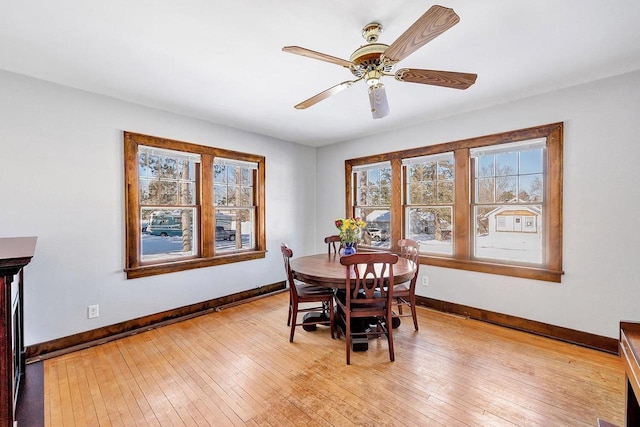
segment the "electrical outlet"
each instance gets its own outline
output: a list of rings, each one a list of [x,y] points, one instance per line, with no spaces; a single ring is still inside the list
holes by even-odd
[[[425,287],[429,285],[429,280],[428,276],[424,275],[422,281],[422,285],[425,286]]]
[[[99,305],[90,305],[89,307],[88,305],[87,316],[90,319],[99,317]]]

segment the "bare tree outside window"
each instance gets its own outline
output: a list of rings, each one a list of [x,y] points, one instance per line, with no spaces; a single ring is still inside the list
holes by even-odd
[[[420,243],[420,251],[425,253],[446,254],[453,254],[453,206],[455,198],[455,166],[453,153],[409,159],[404,160],[406,183],[407,227],[406,236]]]

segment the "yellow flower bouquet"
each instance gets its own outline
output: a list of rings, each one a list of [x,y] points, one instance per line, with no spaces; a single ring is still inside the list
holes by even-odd
[[[342,242],[347,243],[354,243],[358,241],[359,235],[361,230],[366,226],[366,222],[364,222],[361,218],[358,217],[354,218],[339,218],[335,220],[335,225],[339,230],[339,234]]]

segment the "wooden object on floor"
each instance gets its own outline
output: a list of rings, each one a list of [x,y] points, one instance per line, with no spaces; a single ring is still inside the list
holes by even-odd
[[[315,325],[319,324],[326,325],[327,321],[326,315],[328,311],[329,325],[332,339],[334,336],[334,302],[333,291],[329,288],[315,286],[300,282],[296,282],[291,269],[290,262],[293,252],[285,243],[281,243],[281,250],[283,257],[285,271],[289,287],[289,293],[290,297],[289,301],[288,320],[287,325],[291,327],[289,341],[293,342],[295,330],[296,326],[303,326],[306,330],[311,325]],[[298,319],[298,313],[310,313],[313,312],[322,312],[325,316],[312,317],[306,316],[301,323]]]
[[[402,283],[395,284],[393,291],[393,295],[398,311],[398,316],[409,316],[403,313],[403,307],[409,307],[415,330],[419,330],[416,311],[416,297],[415,292],[419,271],[420,264],[419,253],[419,243],[411,239],[401,239],[398,243],[400,250],[399,256],[408,260],[415,266],[415,272],[410,281]]]
[[[620,355],[622,359],[625,370],[625,380],[626,384],[625,393],[625,426],[640,426],[640,327],[640,323],[636,322],[620,322]]]
[[[18,427],[44,427],[44,364],[43,361],[32,363],[26,365],[24,377],[21,385],[21,389],[16,411],[16,419],[18,423]]]
[[[483,322],[418,307],[419,334],[406,322],[394,332],[396,362],[388,362],[384,340],[370,340],[370,351],[352,353],[352,366],[344,363],[344,340],[332,340],[327,327],[308,333],[298,329],[294,344],[288,343],[289,329],[281,319],[288,306],[288,294],[281,293],[44,361],[46,427],[211,425],[220,426],[353,426],[357,425],[432,426],[553,426],[594,427],[598,417],[622,426],[624,410],[624,370],[619,356]],[[368,390],[385,389],[389,400],[374,399]]]
[[[36,237],[22,237],[18,238],[0,238],[0,427],[11,427],[15,418],[15,410],[20,390],[20,383],[25,371],[25,363],[23,325],[23,268],[30,262],[35,250]]]
[[[338,337],[341,333],[345,336],[346,344],[346,362],[348,366],[351,362],[351,340],[356,337],[383,336],[387,338],[389,357],[391,361],[395,360],[393,340],[392,315],[393,293],[393,269],[398,260],[398,256],[390,253],[378,252],[380,253],[359,253],[341,257],[340,263],[345,266],[345,286],[344,301],[340,297],[336,297],[337,312],[344,316],[343,321],[336,323],[340,326],[344,326],[344,330],[338,327]],[[363,331],[353,331],[352,326],[352,319],[363,319],[370,319],[370,328]]]

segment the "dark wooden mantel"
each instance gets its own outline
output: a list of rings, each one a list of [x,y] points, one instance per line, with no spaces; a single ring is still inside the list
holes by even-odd
[[[35,250],[37,237],[17,237],[15,238],[0,238],[0,427],[12,427],[14,422],[16,398],[19,391],[20,380],[25,371],[23,328],[22,324],[23,318],[23,278],[22,269],[30,262]],[[19,275],[17,283],[13,284],[15,276]]]

